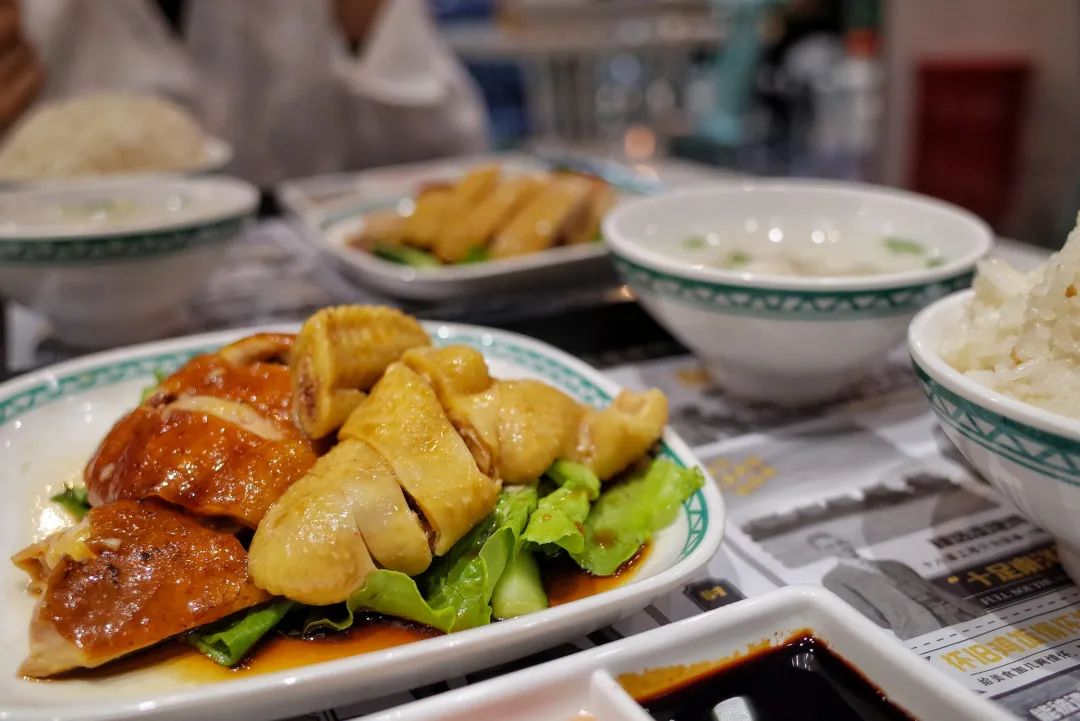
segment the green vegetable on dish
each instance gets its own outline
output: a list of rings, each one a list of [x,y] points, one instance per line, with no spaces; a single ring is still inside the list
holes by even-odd
[[[919,242],[905,238],[896,236],[887,236],[882,241],[887,250],[893,254],[924,255],[927,249]]]
[[[506,567],[495,588],[491,602],[493,617],[500,619],[509,619],[546,609],[549,604],[537,561],[533,553],[527,549],[519,549],[513,561]]]
[[[927,260],[925,264],[927,268],[932,268],[941,266],[945,264],[946,260],[941,257],[934,257]]]
[[[634,471],[629,478],[604,491],[594,504],[584,524],[585,545],[583,551],[570,554],[581,567],[594,575],[610,576],[635,555],[654,533],[670,524],[675,518],[682,503],[704,484],[704,476],[699,468],[683,468],[667,459],[655,459],[645,468]]]
[[[490,253],[489,249],[483,246],[474,246],[468,250],[463,258],[457,264],[468,264],[484,262],[490,259]]]
[[[448,607],[456,610],[455,618],[449,630],[454,631],[486,624],[491,618],[490,600],[496,584],[517,551],[521,537],[531,513],[537,506],[537,492],[532,486],[503,490],[497,502],[489,532],[482,526],[470,533],[471,542],[464,545],[456,544],[447,556],[437,561],[423,575],[420,585],[433,607]]]
[[[84,486],[77,486],[65,484],[64,490],[57,494],[52,496],[50,500],[60,505],[69,513],[77,519],[82,520],[91,507],[88,501],[88,489]]]
[[[385,260],[396,263],[418,268],[424,268],[439,267],[442,263],[432,254],[422,250],[402,245],[393,245],[381,243],[375,245],[371,250],[374,255]]]
[[[160,369],[155,369],[153,373],[155,380],[154,384],[146,387],[142,390],[140,398],[140,403],[144,402],[150,397],[155,394],[162,383],[169,375]]]
[[[305,632],[326,626],[342,631],[352,625],[355,611],[365,610],[414,621],[448,633],[490,623],[492,614],[490,602],[497,583],[508,565],[513,562],[526,524],[537,503],[536,490],[531,487],[518,487],[501,492],[494,513],[454,545],[446,556],[436,560],[430,568],[415,579],[399,572],[380,569],[369,575],[363,587],[346,601],[343,619],[318,618],[308,623]]]
[[[531,515],[522,540],[553,556],[559,549],[579,553],[584,550],[585,540],[583,525],[590,511],[590,502],[598,497],[600,490],[600,481],[588,468],[580,464],[558,459],[545,473],[545,477],[557,485],[557,489],[540,499],[537,509]]]
[[[737,250],[733,250],[726,255],[720,265],[724,268],[734,269],[744,267],[750,263],[753,259],[752,255],[744,251]]]
[[[683,239],[682,244],[683,248],[687,250],[699,250],[704,248],[707,244],[705,237],[700,235],[692,235]]]
[[[219,665],[226,666],[236,665],[250,650],[256,643],[280,623],[285,616],[296,604],[292,601],[285,599],[279,599],[269,604],[250,609],[194,632],[186,637],[188,642]]]

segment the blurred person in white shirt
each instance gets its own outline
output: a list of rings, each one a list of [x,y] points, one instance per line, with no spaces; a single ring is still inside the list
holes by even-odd
[[[231,143],[235,156],[228,170],[266,188],[285,178],[480,151],[487,147],[487,125],[480,95],[462,66],[443,42],[423,0],[180,0],[182,22],[173,30],[160,2],[141,0],[0,0],[0,131],[12,124],[37,96],[41,101],[97,92],[130,92],[160,95],[182,103],[196,114],[207,133]]]

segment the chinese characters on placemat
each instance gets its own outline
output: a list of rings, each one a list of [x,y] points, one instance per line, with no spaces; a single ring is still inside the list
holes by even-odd
[[[320,719],[351,718],[556,658],[795,583],[822,584],[938,668],[1022,716],[1040,721],[1080,719],[1080,591],[1061,570],[1051,538],[1004,504],[967,466],[937,430],[927,407],[912,382],[906,357],[898,353],[844,400],[796,412],[765,405],[748,406],[731,401],[710,387],[700,366],[688,356],[613,369],[609,374],[628,387],[659,386],[671,399],[673,425],[691,444],[724,492],[728,515],[724,545],[706,568],[685,586],[615,625],[532,657],[427,687],[326,712]]]

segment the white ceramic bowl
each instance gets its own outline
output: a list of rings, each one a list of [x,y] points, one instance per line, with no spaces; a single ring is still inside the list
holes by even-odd
[[[917,719],[960,721],[1009,721],[1014,716],[962,686],[940,667],[944,664],[932,654],[921,656],[905,648],[896,638],[856,612],[833,594],[816,587],[791,586],[558,660],[421,700],[369,717],[367,721],[537,721],[578,718],[582,709],[605,721],[650,721],[651,717],[626,693],[616,679],[621,674],[735,657],[760,644],[780,645],[790,636],[808,631],[858,670],[892,702]],[[721,715],[723,719],[748,717]]]
[[[939,354],[941,340],[959,323],[974,291],[966,291],[938,301],[920,313],[911,324],[907,338],[916,374],[945,433],[961,452],[986,479],[1032,521],[1056,537],[1061,563],[1073,579],[1080,579],[1080,421],[1047,411],[989,389],[951,367]]]
[[[0,294],[30,307],[50,320],[54,336],[67,344],[90,347],[105,347],[158,337],[174,331],[185,303],[205,280],[226,243],[237,235],[244,221],[253,214],[258,202],[258,190],[243,181],[221,177],[138,181],[99,181],[77,185],[0,193]]]
[[[712,375],[735,396],[789,404],[808,403],[832,397],[864,373],[902,341],[910,318],[930,301],[969,285],[974,265],[991,248],[993,235],[989,227],[975,216],[954,206],[907,192],[856,184],[813,181],[755,181],[686,190],[627,202],[608,215],[603,230],[619,272],[655,319],[700,357]],[[938,266],[891,274],[838,277],[804,277],[758,274],[698,265],[657,249],[657,241],[703,233],[719,224],[752,223],[786,232],[789,228],[834,227],[868,237],[903,236],[937,248],[946,262]]]

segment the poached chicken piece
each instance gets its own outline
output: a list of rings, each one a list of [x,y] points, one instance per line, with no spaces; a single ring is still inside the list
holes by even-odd
[[[249,578],[245,549],[232,534],[206,528],[196,520],[155,500],[124,501],[92,509],[78,525],[57,533],[17,554],[12,560],[30,575],[33,587],[42,591],[30,625],[30,652],[19,671],[30,677],[44,677],[79,667],[93,667],[269,599]]]
[[[337,444],[271,508],[256,531],[250,547],[250,570],[257,586],[306,604],[325,605],[343,601],[362,587],[367,576],[379,567],[414,575],[426,569],[432,556],[441,556],[494,509],[501,484],[534,482],[558,458],[580,460],[608,480],[644,453],[659,438],[667,418],[666,400],[660,392],[622,393],[607,410],[587,409],[559,390],[536,380],[492,380],[483,355],[466,346],[412,348],[390,367],[340,427]],[[394,558],[385,552],[393,535],[408,553]],[[306,323],[300,338],[310,331]]]
[[[157,497],[202,516],[222,517],[253,529],[273,502],[316,461],[313,444],[291,420],[292,386],[288,367],[280,361],[288,358],[293,342],[292,335],[263,334],[240,341],[215,354],[196,357],[167,379],[144,403],[118,422],[107,435],[86,468],[84,476],[91,505],[101,505],[115,500]]]

